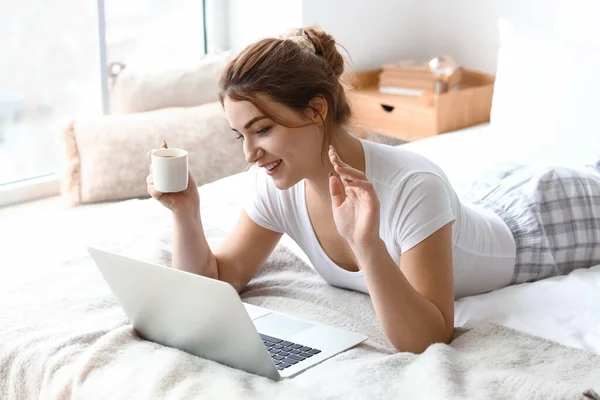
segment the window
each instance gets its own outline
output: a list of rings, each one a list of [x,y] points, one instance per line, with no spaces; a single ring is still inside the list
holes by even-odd
[[[145,69],[155,69],[197,61],[204,53],[203,0],[173,0],[169,1],[159,0],[105,0],[107,62],[112,63],[121,63],[137,67],[141,66]]]
[[[205,51],[205,38],[203,20],[204,0],[175,0],[167,2],[162,0],[61,0],[59,5],[52,1],[34,0],[0,0],[0,130],[0,206],[41,196],[28,186],[45,178],[44,191],[58,192],[57,174],[62,170],[63,152],[56,123],[64,118],[83,118],[100,114],[109,109],[108,96],[107,68],[110,63],[137,64],[158,68],[198,59]],[[56,184],[48,185],[48,180],[53,180]],[[14,187],[22,194],[15,195]]]
[[[55,2],[37,0],[0,0],[0,112],[0,185],[16,182],[57,173],[60,167],[61,150],[53,124],[62,117],[94,115],[102,112],[102,96],[99,77],[100,73],[97,19],[97,8],[94,2],[73,0],[63,1],[59,8]]]

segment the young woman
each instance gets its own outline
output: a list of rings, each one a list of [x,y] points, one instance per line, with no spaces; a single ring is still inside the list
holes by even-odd
[[[233,132],[242,140],[246,160],[255,165],[256,191],[245,205],[237,225],[220,249],[210,250],[203,232],[197,188],[192,176],[187,190],[167,195],[154,190],[151,172],[147,180],[149,194],[172,211],[174,222],[173,262],[176,268],[229,282],[240,292],[255,275],[285,232],[305,251],[316,271],[331,285],[369,293],[382,328],[397,351],[423,352],[433,342],[450,342],[454,330],[454,297],[486,292],[512,284],[568,272],[575,268],[600,263],[600,250],[578,244],[600,243],[600,180],[595,176],[581,176],[572,171],[550,172],[537,176],[523,177],[505,193],[500,185],[477,205],[460,201],[442,170],[429,160],[408,150],[359,140],[349,130],[351,110],[340,79],[345,64],[333,37],[314,27],[308,27],[283,38],[264,39],[245,48],[227,67],[220,80],[221,102]],[[566,187],[576,186],[581,203],[575,218],[564,211],[554,225],[543,216],[556,213],[555,199],[545,198],[544,193],[563,198],[569,193],[549,191],[547,183],[559,181]],[[563,246],[555,239],[570,226],[577,228],[580,220],[589,230]],[[503,207],[507,199],[515,199],[515,207]],[[527,199],[519,210],[516,205],[520,199]],[[549,231],[550,226],[557,228],[556,235]],[[581,250],[577,255],[569,250],[574,248]]]

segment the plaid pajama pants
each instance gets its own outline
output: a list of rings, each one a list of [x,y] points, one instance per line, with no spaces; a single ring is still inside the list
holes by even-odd
[[[511,284],[535,281],[552,276],[567,274],[573,270],[580,268],[585,268],[600,264],[600,169],[576,170],[565,168],[544,168],[524,167],[504,176],[495,184],[487,188],[484,195],[473,202],[493,211],[505,221],[514,235],[517,250],[515,268]]]

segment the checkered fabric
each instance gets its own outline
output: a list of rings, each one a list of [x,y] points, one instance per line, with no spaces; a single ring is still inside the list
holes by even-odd
[[[511,284],[535,281],[552,276],[567,274],[573,270],[600,264],[600,171],[593,168],[578,170],[563,168],[537,168],[532,167],[516,169],[485,190],[485,194],[473,202],[497,213],[507,224],[513,233],[517,247],[516,264]]]

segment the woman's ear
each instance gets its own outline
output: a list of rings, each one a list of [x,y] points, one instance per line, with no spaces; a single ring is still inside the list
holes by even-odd
[[[320,96],[315,96],[309,103],[309,107],[307,111],[307,116],[316,124],[321,124],[326,120],[328,110],[328,106],[327,102],[324,97]]]

